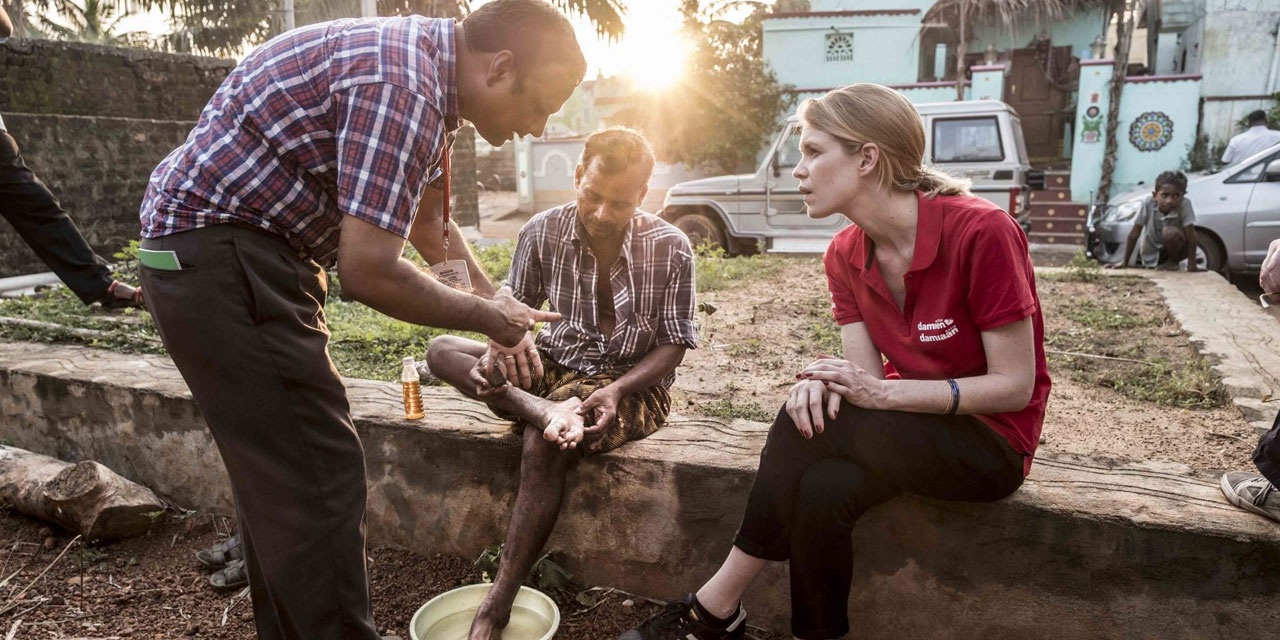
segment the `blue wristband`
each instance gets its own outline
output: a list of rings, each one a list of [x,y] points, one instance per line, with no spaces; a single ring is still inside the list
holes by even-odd
[[[958,408],[959,400],[959,390],[957,382],[953,379],[947,379],[951,389],[951,402],[945,415],[951,416],[955,415]]]

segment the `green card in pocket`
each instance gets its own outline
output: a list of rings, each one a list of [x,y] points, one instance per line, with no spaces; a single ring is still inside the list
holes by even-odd
[[[153,269],[167,271],[178,271],[182,269],[176,255],[176,252],[172,250],[157,250],[139,249],[139,260],[141,264]]]

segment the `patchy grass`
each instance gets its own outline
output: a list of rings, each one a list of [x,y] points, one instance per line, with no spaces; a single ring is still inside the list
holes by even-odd
[[[164,352],[158,333],[146,311],[128,310],[111,313],[83,306],[65,287],[56,287],[39,296],[0,301],[0,317],[32,322],[25,324],[0,320],[0,338],[35,342],[79,344],[110,349],[118,352],[160,354]],[[331,333],[330,355],[338,369],[344,376],[373,379],[396,379],[402,357],[424,358],[429,341],[445,331],[395,320],[362,304],[343,299],[339,280],[334,272],[330,272],[326,315]],[[697,251],[697,283],[699,292],[723,288],[743,279],[769,277],[782,265],[778,259],[760,256],[729,258],[721,250],[703,247]],[[485,247],[471,247],[477,259],[493,281],[500,282],[507,278],[515,246],[514,240]],[[113,255],[121,264],[122,278],[136,283],[137,242],[132,242]],[[706,339],[712,335],[710,317],[715,307],[700,305],[700,318],[708,327]],[[410,246],[406,246],[405,257],[425,268],[421,256]],[[482,341],[483,335],[467,332],[454,333]],[[87,334],[78,329],[90,329]]]
[[[1229,397],[1217,374],[1189,342],[1153,285],[1141,277],[1101,277],[1097,280],[1061,278],[1042,281],[1040,294],[1046,323],[1046,346],[1052,375],[1065,375],[1078,382],[1110,388],[1128,397],[1169,407],[1209,409],[1224,406],[1229,402]]]
[[[780,258],[761,254],[750,256],[728,257],[724,249],[710,244],[704,244],[695,248],[696,287],[699,293],[723,289],[734,283],[749,279],[766,278],[778,272],[782,265]]]
[[[1159,326],[1168,318],[1158,315],[1147,315],[1136,313],[1128,309],[1120,302],[1105,299],[1100,301],[1084,298],[1069,301],[1065,313],[1069,319],[1087,330],[1096,331],[1120,330]]]
[[[1100,263],[1086,256],[1082,247],[1063,267],[1064,271],[1057,273],[1043,275],[1038,277],[1045,280],[1071,282],[1095,282],[1105,277]]]
[[[727,420],[742,419],[760,422],[772,422],[777,413],[777,408],[767,409],[753,402],[736,400],[731,392],[730,394],[710,403],[700,403],[693,407],[693,412],[698,414]]]

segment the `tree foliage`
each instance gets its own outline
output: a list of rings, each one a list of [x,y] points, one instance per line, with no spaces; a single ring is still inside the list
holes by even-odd
[[[283,0],[95,0],[100,4],[125,14],[139,10],[161,9],[171,17],[173,32],[145,44],[171,52],[234,55],[249,47],[258,45],[284,30]],[[619,39],[624,32],[625,0],[549,0],[567,14],[586,16],[598,34],[612,41]],[[418,14],[433,17],[462,17],[472,9],[470,0],[377,0],[377,14],[385,16]],[[359,0],[294,0],[295,24],[299,26],[360,15]],[[70,0],[7,0],[14,12],[21,16],[24,10],[37,14],[51,9],[60,10]],[[24,21],[17,20],[17,25],[20,29]]]
[[[690,44],[690,55],[683,80],[674,89],[644,97],[642,107],[628,113],[627,123],[643,130],[654,144],[661,160],[709,170],[736,172],[750,168],[762,145],[776,130],[779,120],[795,101],[764,60],[762,48],[762,19],[774,8],[770,2],[735,2],[703,3],[698,0],[683,0],[684,35]],[[743,9],[751,10],[742,21],[726,20],[725,13]]]
[[[148,36],[136,32],[122,33],[118,29],[120,21],[130,16],[129,11],[117,15],[115,9],[101,0],[82,0],[78,3],[71,0],[61,0],[53,4],[53,8],[62,19],[60,23],[43,14],[39,15],[35,25],[30,26],[33,30],[47,38],[52,39],[85,42],[102,45],[125,46],[135,46],[146,41]]]

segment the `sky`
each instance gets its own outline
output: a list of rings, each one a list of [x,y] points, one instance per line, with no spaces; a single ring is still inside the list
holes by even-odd
[[[679,0],[627,0],[628,10],[624,20],[628,31],[621,42],[609,43],[597,37],[592,26],[584,17],[571,17],[589,65],[588,77],[595,77],[598,72],[606,76],[627,75],[636,80],[640,86],[658,89],[678,76],[685,56],[685,48],[679,34],[682,19],[679,12]],[[121,31],[144,31],[156,34],[168,33],[169,29],[165,15],[157,10],[132,16],[121,22]],[[472,0],[473,9],[490,0]]]

